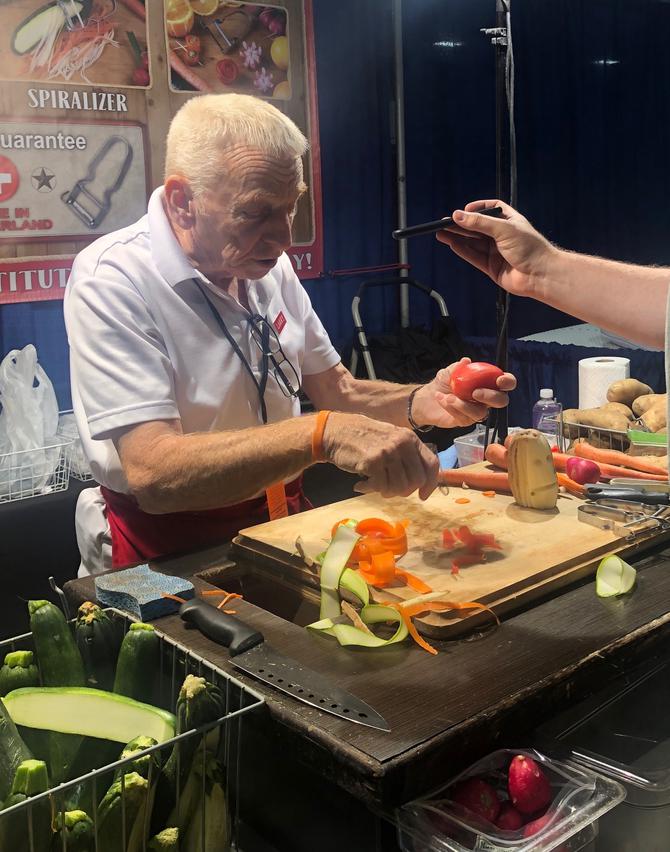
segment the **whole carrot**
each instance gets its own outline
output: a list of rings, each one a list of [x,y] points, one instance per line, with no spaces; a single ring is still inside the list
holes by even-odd
[[[659,476],[667,479],[668,475],[667,471],[651,462],[647,462],[637,457],[631,457],[620,451],[603,449],[595,447],[584,441],[575,442],[574,449],[575,455],[601,463],[623,467],[630,468],[637,471]]]
[[[465,468],[461,469],[447,470],[441,470],[438,475],[438,485],[459,487],[464,485],[475,490],[488,491],[511,492],[507,473],[487,470]]]
[[[492,443],[486,448],[485,455],[485,459],[491,464],[503,470],[508,470],[508,450],[503,446],[496,443]]]
[[[565,474],[557,471],[557,478],[559,485],[565,488],[570,493],[579,497],[584,497],[585,493],[585,490],[583,486],[573,480]]]

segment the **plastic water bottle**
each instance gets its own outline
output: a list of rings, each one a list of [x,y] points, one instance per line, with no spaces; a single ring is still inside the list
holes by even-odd
[[[545,388],[540,390],[540,398],[533,407],[532,416],[532,426],[546,436],[551,444],[555,443],[559,426],[558,419],[562,410],[562,405],[554,397],[553,389]]]

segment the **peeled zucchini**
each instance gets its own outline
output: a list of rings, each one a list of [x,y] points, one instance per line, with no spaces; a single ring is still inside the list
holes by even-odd
[[[31,728],[45,729],[62,733],[94,737],[127,744],[141,733],[162,743],[174,736],[175,718],[172,714],[154,706],[141,703],[120,695],[88,688],[68,687],[45,688],[28,688],[15,690],[2,699],[7,710],[15,724]]]

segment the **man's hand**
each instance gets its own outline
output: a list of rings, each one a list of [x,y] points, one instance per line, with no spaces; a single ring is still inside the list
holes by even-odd
[[[436,489],[439,464],[437,457],[408,429],[372,419],[362,415],[333,412],[329,417],[324,434],[324,447],[326,459],[343,470],[357,474],[366,478],[355,485],[355,490],[361,493],[379,492],[383,497],[406,496],[418,490],[420,499],[424,500]]]
[[[464,211],[454,211],[453,218],[458,227],[437,232],[437,239],[449,246],[459,256],[487,275],[497,284],[512,294],[529,297],[541,298],[540,286],[544,276],[549,258],[559,251],[547,240],[516,210],[500,200],[481,200],[467,204]],[[501,206],[505,218],[499,219],[478,214],[478,209]]]
[[[457,363],[439,371],[432,381],[418,390],[413,399],[412,418],[418,426],[432,425],[444,428],[453,428],[467,426],[484,420],[487,416],[489,408],[502,408],[508,405],[508,393],[516,388],[516,379],[511,373],[504,373],[497,381],[498,390],[480,389],[475,391],[473,395],[475,402],[467,402],[459,399],[451,391],[451,374]],[[468,363],[471,359],[464,358],[458,363]]]

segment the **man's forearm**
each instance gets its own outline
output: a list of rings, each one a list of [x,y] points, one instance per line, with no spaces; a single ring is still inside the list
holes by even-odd
[[[235,504],[254,497],[270,485],[299,473],[311,464],[311,439],[315,424],[315,415],[306,415],[266,426],[235,431],[182,435],[167,430],[159,424],[149,424],[143,433],[136,433],[125,446],[123,437],[119,443],[119,450],[131,491],[145,511],[157,514],[178,511],[200,511]]]
[[[373,419],[390,423],[397,426],[408,427],[407,410],[408,396],[418,383],[407,385],[378,380],[371,380],[355,379],[348,374],[340,387],[340,392],[338,396],[338,409],[346,412],[363,414]]]
[[[657,349],[664,349],[666,303],[670,284],[670,269],[640,266],[572,253],[556,249],[548,259],[545,272],[536,285],[536,297],[551,306],[624,337]]]

